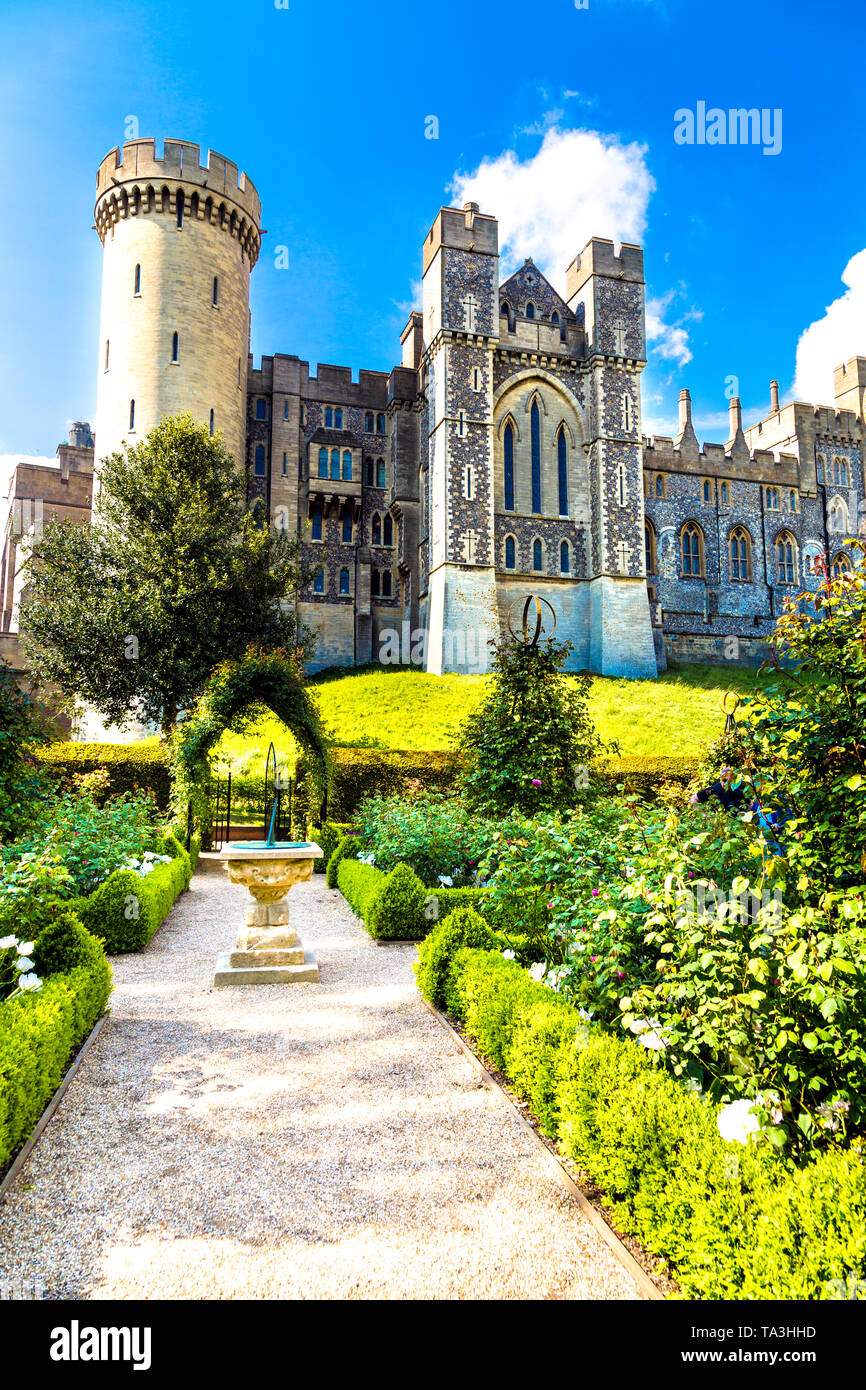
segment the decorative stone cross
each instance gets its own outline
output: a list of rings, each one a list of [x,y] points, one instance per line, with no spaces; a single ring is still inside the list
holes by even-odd
[[[465,563],[475,563],[477,552],[477,532],[474,530],[468,530],[464,536],[463,550]]]
[[[620,324],[613,325],[614,344],[614,348],[617,355],[624,356],[626,352],[626,332],[625,327]]]
[[[630,553],[630,546],[625,540],[621,540],[617,546],[617,556],[620,573],[627,574],[629,569]]]
[[[466,330],[471,333],[476,331],[476,312],[479,306],[478,302],[472,293],[470,292],[463,301],[464,305],[465,326]]]

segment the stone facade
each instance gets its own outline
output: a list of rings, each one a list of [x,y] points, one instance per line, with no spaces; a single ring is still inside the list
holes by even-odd
[[[299,615],[319,632],[316,666],[423,660],[430,671],[485,669],[489,642],[502,630],[517,599],[532,591],[548,600],[557,613],[558,634],[573,642],[572,667],[631,677],[652,676],[672,658],[758,662],[786,597],[815,582],[810,566],[818,554],[835,561],[845,536],[866,528],[862,464],[866,359],[856,358],[837,369],[834,406],[780,405],[774,382],[769,415],[744,431],[738,401],[731,401],[729,441],[699,446],[684,390],[677,440],[643,437],[640,378],[647,359],[642,248],[593,238],[566,271],[562,296],[530,260],[500,285],[497,221],[473,204],[440,210],[422,246],[423,296],[401,335],[402,361],[387,373],[309,364],[290,354],[249,358],[249,277],[260,247],[260,205],[254,186],[234,165],[214,154],[202,165],[197,146],[168,140],[161,160],[152,141],[135,141],[106,157],[98,174],[96,224],[105,249],[96,458],[145,433],[162,415],[184,409],[216,425],[245,472],[249,505],[263,504],[273,525],[302,536],[305,559],[317,573],[299,597]],[[179,362],[171,362],[173,332],[179,333]]]

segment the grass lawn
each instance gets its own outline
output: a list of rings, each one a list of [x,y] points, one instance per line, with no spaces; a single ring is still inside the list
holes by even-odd
[[[435,676],[410,668],[375,667],[324,672],[310,681],[310,690],[328,733],[335,743],[386,749],[440,750],[449,748],[452,734],[484,694],[485,676]],[[658,680],[636,681],[594,677],[589,707],[602,738],[618,741],[623,754],[670,755],[698,753],[706,741],[721,734],[725,719],[718,702],[728,689],[744,694],[756,687],[756,673],[737,668],[684,665],[670,670]],[[292,761],[292,738],[275,717],[263,711],[251,733],[225,735],[218,748],[219,758],[236,766],[243,761],[255,772],[263,763],[270,740],[275,742],[282,761]]]

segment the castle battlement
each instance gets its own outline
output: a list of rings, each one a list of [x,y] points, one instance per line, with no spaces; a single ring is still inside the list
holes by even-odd
[[[636,245],[625,243],[621,244],[619,256],[615,252],[614,241],[602,238],[592,238],[567,269],[566,276],[566,297],[569,303],[591,276],[597,275],[634,282],[644,283],[643,249]]]
[[[781,452],[777,455],[771,450],[753,449],[747,459],[734,456],[725,444],[705,443],[698,452],[682,450],[668,437],[654,436],[643,440],[643,465],[646,472],[667,472],[712,478],[770,483],[774,485],[799,486],[800,463],[796,455]]]
[[[201,161],[199,145],[189,141],[165,139],[163,158],[156,157],[156,140],[148,138],[127,142],[109,152],[99,165],[96,184],[97,202],[106,193],[117,186],[139,181],[159,183],[168,179],[206,190],[216,199],[226,199],[244,211],[259,228],[261,220],[261,203],[255,186],[246,174],[240,171],[235,163],[214,151],[209,151],[205,162]]]

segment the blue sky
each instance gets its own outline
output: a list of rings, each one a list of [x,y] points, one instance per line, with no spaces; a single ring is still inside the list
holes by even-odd
[[[646,429],[671,430],[680,386],[690,386],[700,435],[724,440],[728,381],[736,376],[747,419],[767,407],[769,378],[778,376],[784,396],[828,400],[832,364],[866,348],[866,271],[861,90],[854,63],[866,28],[861,0],[838,0],[826,8],[800,0],[733,0],[712,6],[679,0],[541,0],[536,5],[442,0],[436,5],[340,0],[268,0],[49,4],[0,2],[0,167],[6,206],[0,224],[0,454],[52,454],[72,418],[93,418],[96,380],[100,247],[91,225],[95,170],[135,116],[142,136],[187,138],[231,157],[250,174],[262,197],[266,247],[252,277],[253,355],[281,351],[320,361],[387,370],[399,357],[399,333],[416,292],[422,240],[439,206],[480,190],[483,210],[499,215],[510,267],[531,254],[562,290],[566,265],[590,234],[644,242],[653,340],[643,391]],[[760,146],[676,144],[674,112],[708,106],[782,109],[782,150],[766,156]],[[277,245],[290,248],[288,271],[273,264]],[[431,114],[439,119],[439,139],[424,138]]]

